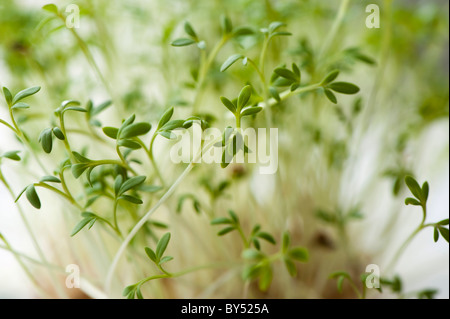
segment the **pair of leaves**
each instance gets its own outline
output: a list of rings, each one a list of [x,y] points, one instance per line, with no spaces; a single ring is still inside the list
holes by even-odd
[[[257,249],[245,249],[242,255],[243,258],[251,262],[251,263],[244,268],[242,275],[244,280],[252,280],[259,277],[259,290],[265,291],[268,289],[271,283],[273,275],[272,266],[272,261],[267,256]],[[295,277],[297,273],[297,269],[294,261],[301,262],[308,262],[309,256],[307,249],[302,247],[290,247],[290,237],[288,232],[284,232],[282,238],[282,259],[286,268],[291,276]]]
[[[260,231],[260,225],[256,224],[252,230],[251,235],[250,233],[249,243],[253,244],[255,248],[259,251],[261,247],[259,239],[262,239],[274,245],[276,244],[276,242],[273,236],[266,232]]]
[[[126,296],[128,300],[129,299],[134,299],[135,297],[138,299],[144,299],[140,288],[141,288],[142,283],[138,283],[138,284],[127,286],[123,291],[123,296]]]
[[[89,225],[87,229],[91,229],[99,217],[93,213],[89,212],[83,212],[81,215],[83,218],[74,228],[72,231],[70,236],[72,237],[76,235],[79,232],[87,225]]]
[[[240,222],[238,217],[234,211],[230,210],[228,212],[230,218],[223,217],[219,217],[214,219],[211,221],[211,225],[228,225],[228,226],[224,228],[217,233],[218,236],[222,236],[232,231],[237,230],[240,228]]]
[[[271,23],[270,24],[267,28],[263,28],[260,30],[263,34],[267,35],[269,40],[276,36],[288,36],[292,35],[292,33],[284,31],[276,31],[280,28],[287,25],[285,23],[277,21]]]
[[[339,93],[344,94],[350,95],[358,93],[360,91],[359,87],[354,84],[347,82],[334,82],[336,78],[337,78],[339,74],[339,70],[334,70],[325,76],[320,85],[323,87],[325,96],[329,99],[332,103],[337,104],[337,99],[335,95],[332,91]]]
[[[222,142],[216,143],[215,146],[219,146],[224,148],[222,155],[221,162],[221,167],[226,168],[232,161],[235,155],[241,150],[242,150],[246,153],[252,152],[245,144],[242,134],[238,131],[235,131],[232,127],[227,127],[224,132],[222,138]]]
[[[35,187],[35,184],[31,184],[27,186],[19,193],[19,194],[15,200],[15,202],[17,202],[23,194],[24,193],[25,193],[28,200],[32,206],[38,209],[42,208],[41,207],[41,203]],[[45,176],[41,178],[40,183],[49,183],[47,182],[56,183],[61,183],[60,179],[54,176]]]
[[[290,247],[291,242],[289,233],[287,231],[282,234],[282,247],[283,261],[288,272],[294,278],[297,274],[297,269],[295,265],[295,261],[306,263],[309,259],[309,253],[307,249],[303,247],[298,246],[294,247]]]
[[[34,86],[36,87],[31,87],[23,90],[19,92],[13,97],[11,93],[8,88],[4,87],[2,88],[3,90],[4,96],[8,106],[11,109],[29,108],[29,105],[20,101],[30,96],[35,94],[39,91],[41,87],[39,86]]]
[[[144,183],[146,176],[138,176],[132,177],[124,181],[122,175],[118,175],[115,180],[114,185],[114,190],[117,200],[125,200],[132,203],[137,204],[142,204],[143,202],[139,197],[133,196],[124,194],[124,193],[136,188]]]
[[[421,188],[418,183],[413,177],[409,175],[405,177],[405,182],[411,192],[414,196],[416,198],[409,197],[405,199],[405,204],[408,205],[413,205],[425,207],[428,198],[429,192],[429,185],[427,181],[425,181]]]
[[[270,82],[272,86],[269,89],[269,91],[274,99],[276,99],[279,103],[280,97],[275,87],[285,87],[290,86],[290,91],[294,91],[300,87],[301,77],[301,72],[298,66],[294,62],[292,65],[292,71],[286,68],[285,66],[277,67],[274,71],[271,77]]]
[[[94,117],[105,110],[111,105],[112,105],[112,101],[108,100],[95,107],[94,106],[92,100],[88,100],[86,107],[87,113],[86,111],[86,116],[87,120],[92,126],[101,127],[101,124],[102,125],[100,121],[96,119],[94,119]]]
[[[449,219],[445,219],[435,224],[434,229],[434,240],[436,243],[439,239],[439,235],[441,235],[448,243],[449,241],[449,229],[444,227],[449,225]]]
[[[170,240],[171,236],[172,235],[168,232],[162,236],[158,242],[156,247],[156,251],[154,251],[150,248],[149,247],[145,247],[145,251],[150,260],[152,260],[156,265],[160,267],[163,264],[172,260],[174,258],[171,256],[164,256],[163,258],[164,253],[166,250]]]
[[[47,128],[42,131],[39,136],[38,141],[41,145],[43,149],[46,153],[51,153],[53,145],[53,135],[59,139],[60,140],[65,140],[65,136],[61,129],[58,127],[54,127],[52,128]]]
[[[199,214],[201,213],[201,205],[197,198],[192,194],[185,194],[181,196],[180,197],[178,201],[176,212],[179,213],[182,211],[182,207],[185,200],[187,199],[191,199],[192,201],[192,205],[196,213]]]
[[[133,150],[140,149],[141,145],[132,138],[147,134],[151,129],[151,124],[146,122],[140,122],[134,123],[135,115],[133,114],[127,119],[123,122],[120,128],[108,127],[103,127],[103,132],[109,137],[117,140],[117,145],[119,146],[128,148]]]
[[[192,26],[189,22],[185,22],[184,27],[184,29],[185,33],[190,37],[186,38],[180,38],[175,40],[170,44],[173,46],[177,47],[188,46],[193,44],[197,44],[197,47],[202,50],[206,49],[206,44],[204,40],[200,41],[197,34]]]

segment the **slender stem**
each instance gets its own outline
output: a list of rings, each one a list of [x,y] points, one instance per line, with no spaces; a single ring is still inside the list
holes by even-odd
[[[64,136],[65,137],[63,141],[66,150],[73,164],[77,162],[72,152],[69,142],[68,137],[65,126],[64,117],[64,113],[62,110],[59,115],[61,130]]]
[[[341,25],[343,21],[344,17],[349,5],[350,0],[342,0],[337,14],[333,23],[330,31],[328,32],[322,48],[319,54],[318,59],[319,60],[324,56],[325,56],[328,51],[335,40],[337,32],[338,32]]]
[[[202,49],[202,55],[201,59],[202,61],[198,78],[197,82],[196,93],[193,104],[193,113],[196,113],[198,110],[198,104],[200,97],[200,93],[203,87],[205,79],[210,68],[213,62],[221,48],[226,44],[230,37],[229,35],[225,35],[216,45],[212,50],[205,61],[204,55],[204,51]]]
[[[48,189],[56,193],[66,199],[80,210],[84,210],[83,209],[81,206],[71,195],[67,194],[60,190],[43,182],[33,184],[36,186]]]
[[[138,174],[133,168],[131,168],[125,159],[122,153],[121,153],[119,145],[116,145],[116,151],[118,155],[121,160],[122,164],[122,166],[130,171],[135,175],[139,175]]]
[[[247,240],[245,236],[241,227],[239,226],[238,225],[237,229],[243,241],[245,248],[249,248],[250,244]]]
[[[149,148],[147,152],[147,153],[157,175],[164,189],[166,186],[163,178],[156,162],[154,158],[153,152],[153,148],[154,142],[158,134],[155,133],[152,138],[150,144]]]
[[[45,265],[55,288],[62,296],[67,297],[64,291],[61,289],[53,272],[50,268],[50,265],[41,248],[26,216],[21,206],[17,204],[18,211],[20,216],[31,239],[34,247],[39,257],[42,261],[43,265]],[[0,167],[0,180],[3,183],[13,199],[13,201],[16,197],[9,184],[4,177]]]
[[[16,260],[24,271],[26,275],[37,290],[43,294],[43,295],[48,296],[48,293],[43,289],[39,283],[32,274],[28,267],[25,264],[20,257],[18,253],[14,250],[6,239],[1,233],[0,236],[0,240],[2,240],[5,244],[6,248],[5,249],[11,252]]]
[[[0,123],[4,124],[6,126],[10,129],[16,134],[19,135],[16,129],[10,125],[10,124],[5,121],[1,119],[0,118]]]
[[[190,162],[183,172],[154,206],[143,216],[126,237],[116,254],[110,267],[108,271],[105,283],[105,290],[108,295],[110,294],[111,285],[114,273],[120,259],[127,247],[130,242],[155,211],[170,197],[181,182],[185,178],[195,165],[195,164],[204,152],[206,151],[222,138],[220,137],[215,139],[196,155],[194,159]]]
[[[424,204],[423,206],[422,204],[423,215],[422,220],[420,224],[413,232],[403,243],[395,254],[393,258],[386,268],[386,272],[390,271],[396,264],[401,256],[412,241],[419,232],[425,228],[428,227],[435,226],[432,224],[425,224],[425,220],[427,215],[427,211],[426,204]]]
[[[117,211],[118,201],[119,200],[115,199],[114,204],[113,214],[114,220],[114,227],[113,227],[120,236],[122,236],[120,230],[119,225],[118,227],[117,216]]]

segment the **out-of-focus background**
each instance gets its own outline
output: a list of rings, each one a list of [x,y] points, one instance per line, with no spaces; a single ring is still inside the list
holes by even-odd
[[[310,242],[319,235],[338,241],[334,228],[314,218],[315,212],[358,209],[365,218],[350,223],[347,229],[350,245],[362,264],[379,264],[381,273],[399,246],[420,222],[421,214],[419,207],[404,206],[404,198],[410,195],[402,180],[407,174],[414,175],[419,182],[428,181],[430,185],[427,220],[432,223],[449,217],[449,103],[448,0],[349,1],[339,29],[330,40],[328,36],[341,6],[341,1],[316,0],[148,1],[55,1],[60,9],[74,3],[80,7],[80,28],[76,30],[88,46],[104,77],[103,82],[84,55],[83,50],[70,32],[53,21],[42,23],[50,14],[40,9],[49,1],[33,0],[7,0],[0,3],[0,85],[15,91],[35,85],[43,87],[37,96],[30,98],[31,111],[21,113],[23,126],[38,148],[37,137],[42,129],[51,124],[50,114],[63,100],[76,99],[85,102],[90,98],[97,104],[110,98],[116,103],[101,116],[102,124],[117,123],[129,114],[135,113],[143,119],[155,123],[166,106],[174,104],[180,117],[188,116],[194,95],[190,85],[191,71],[198,63],[198,52],[192,48],[174,48],[169,42],[183,36],[183,23],[188,20],[211,48],[220,33],[219,17],[226,13],[235,24],[262,28],[272,21],[285,21],[292,36],[274,41],[274,49],[269,52],[267,71],[283,63],[295,62],[300,65],[305,82],[315,80],[334,67],[341,70],[340,79],[355,83],[362,89],[358,97],[339,95],[339,104],[335,107],[324,98],[311,95],[285,103],[274,110],[275,124],[280,130],[279,173],[281,178],[260,175],[248,167],[244,177],[234,180],[231,172],[209,166],[182,185],[177,195],[198,190],[199,197],[205,196],[198,181],[202,174],[230,180],[236,187],[230,193],[232,199],[222,199],[217,208],[219,216],[231,205],[240,214],[249,214],[277,235],[284,227],[292,230],[295,239],[312,250],[317,248],[316,269],[307,269],[300,281],[284,289],[283,279],[274,284],[273,296],[301,298],[339,297],[326,275],[345,264],[337,257]],[[101,240],[94,235],[85,241],[67,236],[77,219],[69,215],[71,208],[43,190],[40,194],[43,207],[40,211],[33,209],[24,199],[19,201],[39,241],[54,263],[62,268],[71,263],[81,264],[90,277],[101,281],[108,266],[91,243]],[[442,239],[433,243],[433,230],[429,228],[420,233],[406,250],[390,274],[400,274],[406,293],[430,288],[438,290],[436,298],[449,298],[449,244]],[[229,122],[218,96],[234,96],[248,80],[246,69],[238,64],[225,73],[219,72],[220,65],[233,53],[244,52],[250,56],[257,56],[260,45],[257,39],[249,37],[225,47],[218,55],[209,74],[207,88],[200,98],[200,110],[221,119],[214,124],[222,129]],[[23,224],[13,198],[4,185],[0,183],[0,232],[16,250],[32,258],[39,258]],[[0,249],[0,298],[35,298],[39,295],[13,255],[5,249]],[[16,196],[28,184],[43,175],[29,154],[25,154],[26,165],[4,160],[1,169]],[[183,212],[182,219],[187,226],[173,226],[173,255],[181,254],[197,242],[193,238],[209,225],[207,221],[192,222],[193,212]],[[173,297],[230,297],[241,288],[226,288],[223,296],[204,288],[191,295],[189,281],[176,288]],[[9,129],[0,124],[0,153],[23,148]],[[380,7],[380,28],[366,28],[366,6],[373,3]],[[34,279],[45,287],[49,285],[47,274],[33,262]],[[178,258],[188,264],[197,257],[203,260],[203,246],[199,245],[193,255]],[[162,161],[162,171],[173,179],[177,176],[173,164]],[[0,119],[9,119],[7,105],[0,97]],[[60,160],[44,154],[39,157],[49,167]],[[161,153],[167,149],[167,143],[159,141],[156,150]],[[167,216],[176,203],[163,208],[162,216]],[[174,217],[163,217],[164,221],[176,223]],[[214,236],[214,230],[205,230],[206,236]],[[91,141],[80,139],[79,148]],[[130,276],[124,275],[121,282],[130,282]],[[357,104],[362,108],[357,115],[354,111]],[[248,193],[254,200],[246,201]],[[55,146],[61,155],[64,150]]]

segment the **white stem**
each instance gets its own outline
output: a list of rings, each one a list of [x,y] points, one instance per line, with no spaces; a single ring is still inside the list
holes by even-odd
[[[221,137],[215,139],[196,155],[183,172],[155,205],[155,206],[150,209],[150,211],[145,214],[133,228],[127,236],[117,252],[109,269],[107,275],[105,283],[105,291],[107,295],[110,295],[112,280],[113,276],[121,257],[125,251],[127,247],[130,242],[155,211],[169,198],[181,182],[192,169],[197,161],[199,160],[203,153],[215,144]]]

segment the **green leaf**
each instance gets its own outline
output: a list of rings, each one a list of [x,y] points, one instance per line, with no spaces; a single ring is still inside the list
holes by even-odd
[[[52,129],[48,128],[46,128],[41,132],[38,140],[41,144],[43,149],[46,153],[50,153],[52,150]]]
[[[175,139],[176,137],[177,136],[173,133],[169,131],[160,131],[158,134],[170,140],[171,139]]]
[[[162,116],[158,124],[157,130],[158,130],[168,122],[172,116],[174,111],[174,110],[173,106],[172,108],[168,109]]]
[[[174,259],[172,256],[166,256],[162,258],[161,257],[160,263],[159,261],[158,265],[161,265],[170,261]]]
[[[41,87],[39,86],[34,86],[36,87],[31,87],[21,91],[15,95],[11,103],[13,105],[17,103],[19,101],[27,97],[35,94],[39,91]]]
[[[233,223],[230,219],[223,217],[219,217],[214,219],[209,223],[212,225],[227,224],[231,224]]]
[[[178,128],[182,127],[184,123],[184,120],[171,120],[162,126],[160,130],[165,131],[170,131],[175,129]]]
[[[292,260],[288,258],[284,258],[284,263],[287,270],[291,277],[295,277],[297,273],[297,270],[295,264]]]
[[[100,113],[111,105],[112,105],[112,101],[110,100],[109,100],[102,103],[98,106],[95,108],[93,108],[91,112],[92,116],[96,115]]]
[[[87,163],[92,161],[87,158],[83,156],[77,152],[73,151],[72,153],[75,158],[80,162],[83,163]]]
[[[124,289],[122,293],[123,296],[127,296],[131,294],[135,295],[134,294],[135,289],[136,291],[136,285],[131,285],[124,288]]]
[[[118,195],[120,195],[137,186],[141,184],[145,181],[146,177],[147,176],[135,176],[137,177],[133,177],[125,181],[121,186],[119,190]]]
[[[238,97],[237,104],[237,109],[239,109],[239,110],[246,106],[251,96],[252,90],[251,86],[250,85],[246,85],[241,91]]]
[[[290,244],[290,236],[288,232],[286,231],[285,231],[282,236],[282,253],[285,254],[286,254],[287,251]]]
[[[286,24],[282,22],[276,21],[277,22],[273,22],[269,25],[268,30],[271,34],[272,33],[278,29],[283,26],[286,26]]]
[[[52,131],[55,136],[56,137],[60,140],[65,140],[65,137],[62,131],[59,127],[54,127],[52,130]]]
[[[439,232],[438,227],[434,227],[434,242],[437,242],[439,238]]]
[[[234,230],[236,228],[232,227],[228,227],[223,229],[217,233],[218,236],[222,236]]]
[[[241,117],[247,116],[259,113],[263,108],[261,107],[255,106],[253,107],[249,107],[244,109],[241,113]]]
[[[344,94],[355,94],[359,92],[360,91],[359,87],[351,83],[345,82],[334,82],[330,84],[327,87],[336,92]]]
[[[189,22],[185,22],[184,27],[185,32],[190,36],[195,39],[198,39],[197,35],[193,28]]]
[[[56,14],[58,13],[58,9],[56,5],[54,4],[47,4],[42,7],[42,9],[43,9],[49,12]]]
[[[220,97],[221,102],[225,105],[225,108],[226,106],[228,110],[234,114],[236,113],[236,106],[229,100],[225,97],[221,96],[223,97]]]
[[[260,251],[253,249],[247,249],[243,251],[242,256],[244,259],[251,260],[259,260],[263,258],[264,256]]]
[[[422,196],[421,201],[425,203],[426,203],[427,199],[428,199],[429,191],[429,185],[427,181],[425,181],[422,186],[421,192]]]
[[[236,215],[234,211],[230,210],[228,212],[230,216],[234,222],[235,224],[239,224],[239,219],[237,215]]]
[[[423,196],[422,195],[422,190],[418,183],[413,177],[408,175],[408,176],[405,177],[405,182],[411,192],[417,199],[422,200]]]
[[[292,63],[292,69],[295,75],[299,80],[298,82],[300,82],[301,76],[301,72],[299,68],[296,63]]]
[[[272,268],[271,268],[270,264],[268,264],[263,267],[261,267],[259,274],[259,289],[264,292],[267,291],[271,283],[273,276]]]
[[[45,176],[41,178],[40,182],[46,182],[61,183],[61,180],[58,178],[54,176]]]
[[[170,240],[171,234],[169,233],[167,233],[163,235],[159,241],[156,248],[156,256],[158,260],[160,260],[164,253],[167,247]]]
[[[334,81],[338,76],[340,72],[339,70],[334,70],[332,71],[326,75],[324,79],[322,80],[321,85],[324,86]]]
[[[42,208],[41,207],[41,203],[37,193],[33,184],[30,184],[26,189],[26,196],[31,205],[38,209]]]
[[[261,238],[275,245],[276,243],[275,238],[274,240],[273,236],[268,233],[264,232],[259,232],[256,234],[256,238],[257,237]]]
[[[449,219],[445,219],[440,221],[436,224],[444,226],[446,225],[449,225]]]
[[[447,228],[442,227],[438,227],[440,233],[444,238],[448,243],[449,241],[449,229]]]
[[[235,28],[233,32],[233,37],[245,36],[252,35],[256,32],[252,29],[248,27],[237,27],[239,28]]]
[[[141,191],[145,192],[152,193],[162,190],[163,188],[162,186],[150,185],[143,185],[138,188]]]
[[[246,57],[241,54],[235,54],[231,56],[227,58],[227,59],[222,65],[220,69],[220,72],[224,72],[226,70],[233,64],[240,59],[244,59],[242,58]]]
[[[421,206],[421,203],[417,200],[413,198],[409,197],[405,199],[405,205],[412,205]]]
[[[117,143],[118,146],[125,147],[135,150],[139,149],[143,146],[137,142],[130,140],[120,139]]]
[[[296,90],[300,87],[300,84],[298,83],[293,83],[290,88],[291,93],[292,92]]]
[[[342,271],[336,271],[338,272],[334,272],[329,275],[330,280],[331,279],[335,279],[338,278],[342,276],[346,278],[351,279],[350,275],[346,272]]]
[[[293,82],[299,82],[299,77],[298,77],[291,71],[285,68],[277,68],[273,71],[279,76],[289,80]]]
[[[11,106],[12,100],[12,95],[8,88],[4,87],[3,88],[3,92],[5,97],[6,103],[7,101],[8,106]]]
[[[337,99],[335,95],[332,91],[328,89],[324,89],[325,96],[329,99],[332,103],[337,104]]]
[[[16,161],[20,161],[21,159],[19,155],[17,154],[21,151],[10,151],[3,153],[0,157],[1,158],[7,158]]]
[[[79,163],[81,164],[76,164],[72,165],[71,170],[73,175],[76,179],[80,177],[83,173],[83,172],[90,166],[84,163]]]
[[[117,135],[119,130],[118,128],[110,127],[103,127],[102,129],[105,135],[113,139],[117,139]]]
[[[192,39],[184,38],[179,38],[181,39],[177,39],[172,42],[171,45],[176,47],[187,46],[191,45],[197,42]]]
[[[221,25],[222,29],[224,32],[224,34],[228,34],[232,32],[232,24],[231,20],[226,16],[224,14],[221,18]]]
[[[120,134],[120,138],[129,138],[133,137],[147,134],[151,129],[151,125],[149,123],[143,122],[138,122],[140,123],[135,123],[128,126],[123,129]]]
[[[87,112],[87,110],[83,108],[79,107],[71,106],[72,107],[68,107],[64,108],[63,112],[69,111],[82,112]]]
[[[289,257],[295,260],[302,262],[307,262],[309,258],[309,254],[307,249],[302,247],[297,247],[290,249],[288,252]]]
[[[259,274],[261,269],[261,265],[258,264],[254,265],[247,266],[243,269],[242,276],[243,280],[251,280],[256,278]]]
[[[122,175],[117,175],[116,179],[115,177],[114,186],[114,192],[116,196],[118,195],[119,191],[120,188],[123,182],[123,178]]]
[[[125,200],[134,204],[143,204],[143,201],[140,199],[136,197],[128,195],[122,195],[117,199],[121,200],[119,199]]]
[[[156,263],[157,261],[156,255],[154,251],[150,248],[149,247],[145,247],[145,251],[147,255],[150,259],[151,260]]]
[[[13,109],[25,109],[30,108],[30,105],[26,103],[22,102],[19,102],[15,104],[12,108]]]
[[[272,86],[270,88],[269,86],[269,91],[271,95],[278,103],[281,102],[281,99],[279,94],[276,88]]]
[[[86,226],[92,219],[90,218],[84,218],[75,226],[70,235],[72,237],[74,236]]]

